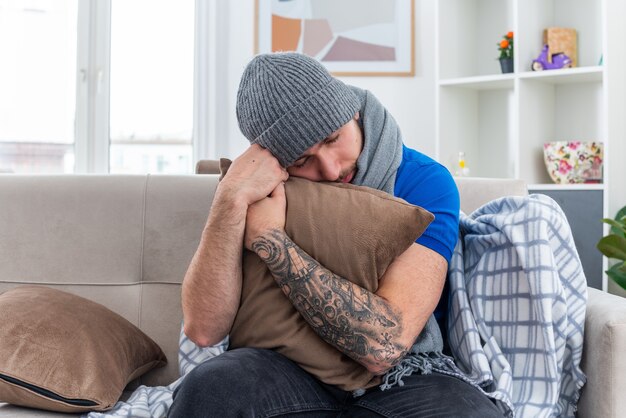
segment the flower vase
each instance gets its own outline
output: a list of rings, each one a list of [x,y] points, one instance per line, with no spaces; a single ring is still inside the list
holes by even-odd
[[[499,60],[500,62],[502,73],[513,73],[514,70],[513,65],[513,58],[500,58]]]

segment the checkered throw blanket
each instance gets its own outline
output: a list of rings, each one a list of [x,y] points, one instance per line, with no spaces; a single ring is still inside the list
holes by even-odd
[[[545,195],[531,195],[524,197],[508,197],[492,201],[468,216],[461,214],[461,238],[458,242],[449,269],[450,302],[448,328],[449,342],[458,367],[490,396],[498,401],[501,408],[517,417],[574,417],[581,387],[587,381],[580,367],[587,295],[585,278],[567,220],[557,203]]]
[[[506,415],[518,417],[573,417],[581,388],[586,379],[579,367],[582,353],[586,298],[586,282],[566,218],[556,203],[542,194],[524,197],[509,197],[492,201],[468,216],[461,214],[461,238],[458,242],[450,264],[448,279],[450,288],[449,341],[457,366],[439,371],[456,375],[478,387],[495,400]],[[106,413],[89,413],[87,418],[118,417],[165,417],[172,402],[172,394],[187,373],[200,363],[225,351],[228,346],[228,339],[213,347],[201,349],[188,339],[181,330],[179,360],[181,378],[166,387],[139,387],[126,402],[118,402],[114,408]]]

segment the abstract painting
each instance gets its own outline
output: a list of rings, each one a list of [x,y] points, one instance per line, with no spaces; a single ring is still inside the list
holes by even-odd
[[[256,0],[255,53],[261,53],[283,51],[295,51],[307,54],[317,59],[336,75],[367,75],[414,76],[414,0]]]

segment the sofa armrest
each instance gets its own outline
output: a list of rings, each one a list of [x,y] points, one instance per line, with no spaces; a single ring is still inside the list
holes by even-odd
[[[593,288],[588,288],[588,300],[585,325],[584,347],[581,366],[587,377],[587,382],[583,389],[581,398],[578,404],[578,417],[621,417],[626,409],[626,397],[621,394],[626,384],[626,299],[618,296],[603,292]]]
[[[195,174],[220,174],[220,160],[199,160],[196,164]]]

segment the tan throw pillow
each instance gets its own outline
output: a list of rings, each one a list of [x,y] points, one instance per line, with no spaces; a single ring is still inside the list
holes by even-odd
[[[166,358],[159,346],[129,321],[99,304],[75,295],[43,286],[21,286],[0,294],[0,392],[0,402],[55,411],[75,413],[94,410],[103,411],[114,406],[127,383],[153,368],[166,365]]]
[[[378,190],[348,184],[318,183],[291,177],[286,183],[287,208],[286,232],[301,248],[331,271],[373,292],[378,289],[378,281],[392,261],[416,240],[435,217],[429,212]],[[271,349],[283,354],[323,382],[348,390],[370,387],[380,382],[380,378],[320,338],[300,315],[276,283],[266,266],[254,252],[245,251],[243,265],[243,287],[240,307],[230,334],[231,348],[250,347]]]

